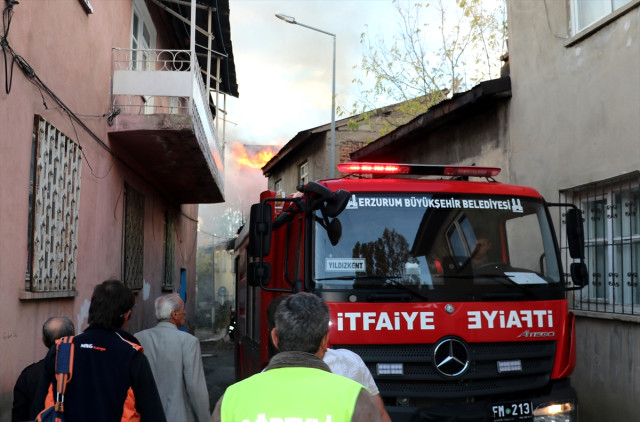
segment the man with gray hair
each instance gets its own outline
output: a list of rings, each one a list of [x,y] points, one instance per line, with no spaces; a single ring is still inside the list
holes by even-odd
[[[26,367],[19,376],[16,382],[13,393],[13,402],[11,422],[20,422],[30,420],[30,407],[34,399],[39,379],[44,367],[44,357],[43,359]],[[67,336],[71,336],[75,334],[75,330],[73,322],[67,316],[55,316],[47,319],[43,325],[42,330],[42,340],[46,348],[49,349],[54,345],[57,339]]]
[[[278,351],[264,371],[230,386],[217,403],[211,418],[212,422],[310,420],[321,422],[381,422],[381,415],[370,393],[360,384],[348,378],[332,373],[322,358],[329,344],[329,326],[330,318],[328,306],[321,298],[310,293],[298,293],[286,297],[277,307],[275,315],[275,326],[270,333],[273,342]]]
[[[178,294],[174,293],[159,297],[155,301],[155,312],[158,323],[155,327],[138,332],[135,336],[140,342],[149,361],[158,389],[166,417],[168,421],[201,422],[209,421],[209,397],[202,362],[199,339],[190,334],[179,330],[185,323],[186,312],[184,308],[184,303]]]

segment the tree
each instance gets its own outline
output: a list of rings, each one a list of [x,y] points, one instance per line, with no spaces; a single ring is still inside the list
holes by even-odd
[[[221,213],[217,213],[207,221],[208,231],[212,231],[215,236],[217,241],[234,238],[238,230],[243,224],[243,215],[241,210],[231,205],[227,205],[223,210],[222,207],[216,209],[222,211]]]
[[[360,64],[354,67],[360,70],[365,77],[353,80],[361,88],[361,97],[354,102],[352,115],[357,115],[359,123],[354,120],[352,124],[374,124],[381,127],[380,135],[387,133],[400,125],[425,112],[433,105],[447,97],[467,89],[483,80],[500,76],[500,58],[504,51],[506,42],[505,0],[437,0],[433,6],[422,0],[405,7],[400,0],[393,0],[399,19],[399,29],[388,43],[380,34],[372,35],[367,32],[362,33],[363,56]],[[393,112],[375,113],[382,101],[398,103],[393,106]],[[424,11],[431,19],[423,19]],[[366,84],[370,77],[372,81],[371,87]],[[436,28],[431,23],[437,19]]]
[[[393,229],[385,228],[381,237],[371,242],[363,243],[357,242],[353,247],[353,258],[364,258],[366,263],[366,275],[383,275],[396,277],[400,277],[404,276],[406,263],[411,261],[409,250],[409,245],[405,237],[398,233]]]

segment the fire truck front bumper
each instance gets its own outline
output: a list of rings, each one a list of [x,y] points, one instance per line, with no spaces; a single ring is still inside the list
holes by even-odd
[[[493,400],[466,402],[448,402],[444,400],[423,407],[413,406],[386,406],[393,422],[429,422],[436,421],[459,422],[578,422],[577,408],[578,404],[576,393],[567,380],[554,383],[550,390],[545,394]]]

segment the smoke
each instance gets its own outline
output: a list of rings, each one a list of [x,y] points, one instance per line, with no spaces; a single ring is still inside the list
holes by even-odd
[[[261,168],[276,154],[280,147],[268,145],[246,145],[239,143],[232,143],[227,145],[225,153],[225,183],[224,188],[225,202],[218,204],[202,204],[199,208],[200,232],[207,237],[199,242],[204,244],[219,243],[233,237],[241,225],[248,220],[251,205],[259,201],[259,196],[261,192],[267,189],[267,179],[262,173]]]

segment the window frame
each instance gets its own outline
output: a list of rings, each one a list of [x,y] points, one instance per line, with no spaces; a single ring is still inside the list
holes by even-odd
[[[636,171],[617,177],[561,191],[560,198],[575,204],[582,210],[585,232],[585,255],[589,276],[589,284],[582,289],[575,291],[570,305],[574,310],[606,314],[623,314],[640,316],[640,288],[638,277],[640,270],[640,217],[636,214],[640,213],[640,172]],[[567,248],[566,239],[561,242],[561,248]],[[619,201],[616,196],[622,196]],[[571,261],[565,257],[566,262]]]
[[[35,114],[32,138],[31,167],[30,171],[27,240],[27,265],[25,271],[25,290],[20,292],[20,299],[34,299],[77,296],[76,286],[79,224],[82,168],[82,148],[77,142],[67,136],[41,116]],[[41,265],[36,271],[36,261],[56,261],[54,265],[43,264],[50,270],[46,274]],[[38,228],[45,227],[43,234]],[[53,191],[56,195],[46,195]]]
[[[283,181],[280,177],[274,184],[274,190],[276,193],[276,194],[283,191]]]
[[[131,70],[146,71],[154,70],[156,58],[156,54],[152,51],[156,49],[157,39],[157,31],[144,0],[134,0],[132,6],[130,38],[131,58]],[[154,97],[142,96],[144,103],[144,114],[152,114],[154,109]],[[138,50],[151,50],[147,53],[143,53],[142,57],[138,60]],[[147,30],[149,37],[148,41],[144,39],[144,29]],[[136,28],[136,16],[138,19],[138,25]],[[142,46],[141,41],[145,43]]]
[[[585,0],[569,0],[569,20],[568,24],[571,35],[565,46],[569,47],[589,36],[600,29],[628,12],[632,9],[640,5],[640,0],[625,0],[625,3],[614,8],[612,4],[610,10],[598,18],[588,24],[582,24],[578,19],[580,4]]]
[[[299,183],[303,185],[309,182],[309,161],[305,161],[299,165]]]
[[[145,238],[144,234],[145,224],[145,204],[146,200],[144,194],[130,185],[126,183],[124,187],[123,218],[122,225],[123,229],[122,248],[122,274],[121,278],[124,284],[132,290],[139,290],[143,288],[144,278],[144,244]]]

